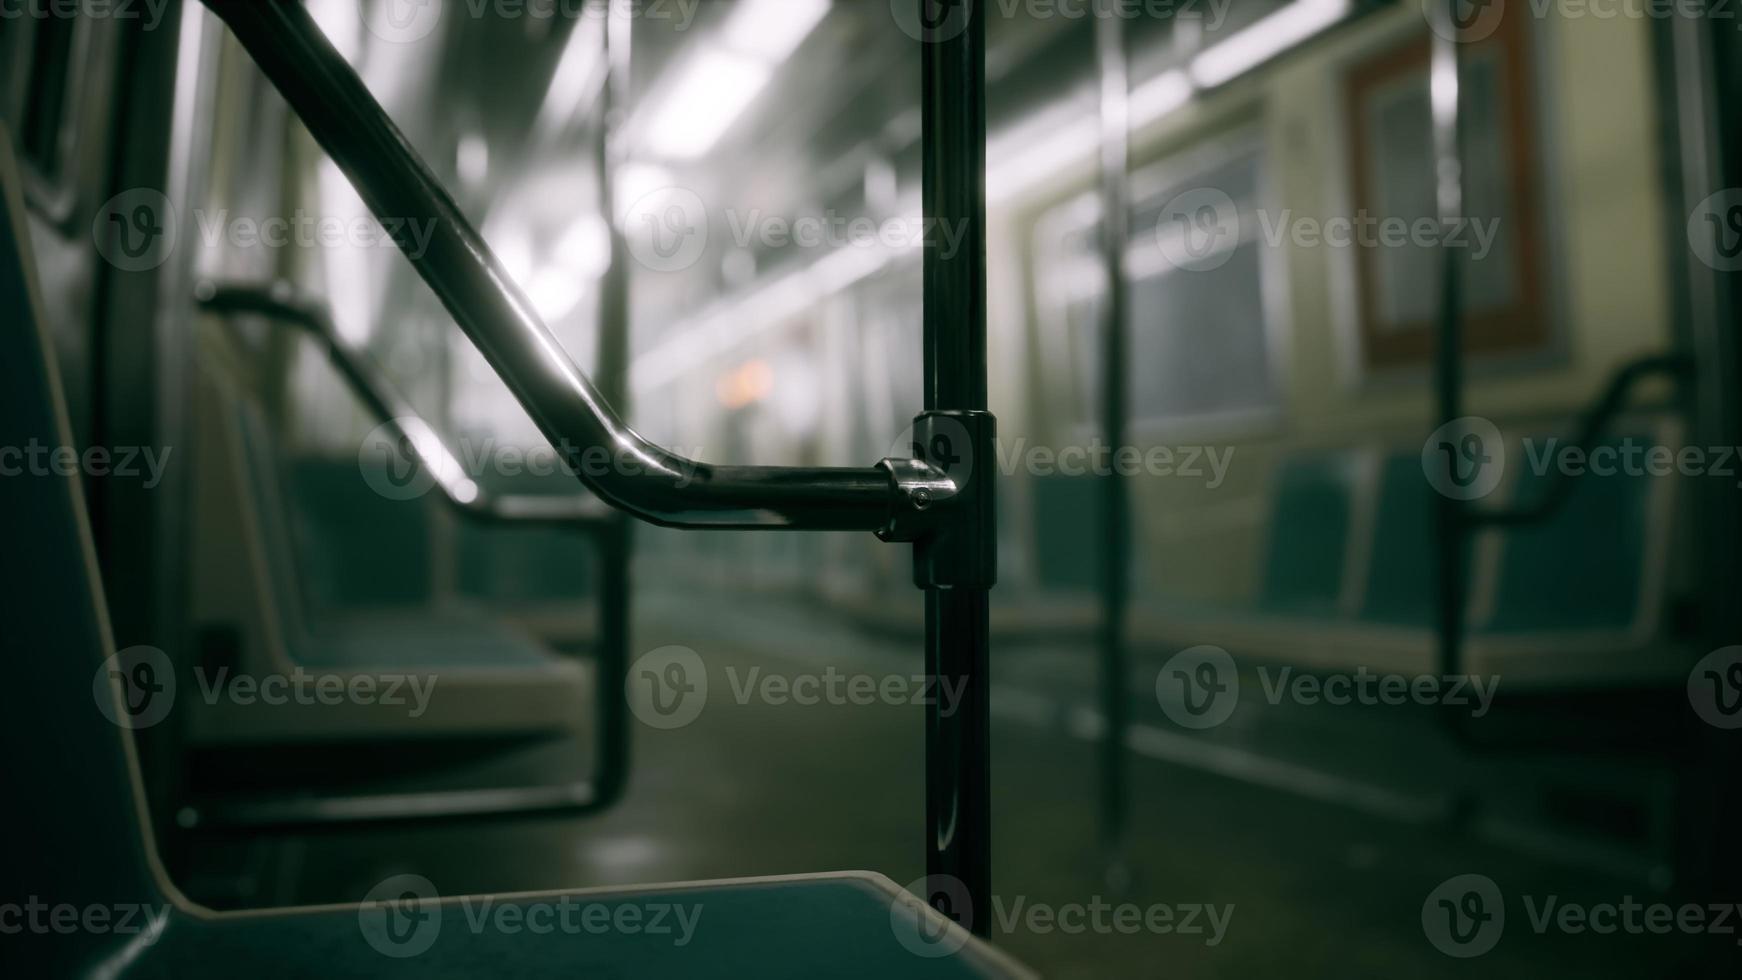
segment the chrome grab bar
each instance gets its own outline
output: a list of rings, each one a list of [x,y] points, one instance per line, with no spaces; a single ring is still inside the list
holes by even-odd
[[[225,23],[377,217],[411,218],[434,227],[428,241],[402,251],[552,444],[579,461],[601,449],[637,464],[600,474],[575,465],[581,480],[609,504],[656,525],[687,528],[871,530],[884,540],[914,542],[914,582],[926,592],[926,672],[959,683],[965,695],[955,710],[926,709],[928,881],[958,883],[979,915],[965,924],[983,937],[990,931],[990,776],[988,594],[996,579],[994,419],[986,403],[985,13],[970,0],[915,0],[926,29],[921,61],[922,199],[927,218],[960,225],[963,239],[956,250],[924,249],[923,410],[915,419],[912,458],[887,458],[865,468],[711,466],[680,457],[632,431],[568,357],[490,249],[296,0],[202,0]],[[925,897],[942,910],[954,904],[947,891]],[[957,18],[961,29],[937,29]]]
[[[467,519],[481,524],[551,527],[585,533],[600,555],[599,633],[595,647],[596,684],[594,765],[587,779],[557,785],[361,796],[214,803],[182,811],[184,827],[293,828],[418,820],[521,816],[533,813],[587,814],[607,810],[623,797],[628,778],[628,722],[621,692],[629,660],[629,542],[626,516],[590,494],[560,495],[496,494],[460,473],[460,464],[433,429],[366,354],[340,336],[326,302],[298,292],[287,282],[264,284],[201,282],[196,285],[195,298],[202,311],[221,317],[256,316],[271,324],[299,329],[320,343],[350,389],[380,423],[392,426],[428,473],[447,504]]]
[[[426,248],[402,251],[553,445],[568,454],[582,481],[603,500],[652,524],[686,528],[777,528],[875,531],[892,540],[910,540],[920,513],[952,494],[955,486],[935,468],[914,460],[886,460],[865,468],[832,468],[712,465],[687,459],[653,443],[629,428],[562,348],[502,264],[300,3],[283,0],[204,0],[226,24],[346,176],[375,215],[414,219],[434,227]],[[584,458],[603,450],[633,466],[587,467]]]

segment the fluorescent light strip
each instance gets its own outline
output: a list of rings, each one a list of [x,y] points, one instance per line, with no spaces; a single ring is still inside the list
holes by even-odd
[[[645,138],[650,151],[662,157],[690,160],[705,156],[770,81],[774,71],[805,39],[829,11],[831,0],[743,0],[732,12],[717,39],[688,55],[676,80],[664,91]]]
[[[1129,117],[1133,127],[1140,127],[1158,120],[1180,108],[1190,101],[1194,93],[1194,87],[1185,72],[1175,69],[1166,71],[1140,84],[1132,90],[1129,96]]]
[[[776,65],[786,60],[830,10],[830,0],[740,0],[723,29],[722,40],[726,48]]]
[[[677,80],[665,95],[661,111],[655,117],[646,136],[649,148],[659,156],[693,160],[705,155],[768,83],[772,75],[770,66],[742,55],[705,49],[693,54]]]
[[[1219,86],[1241,75],[1336,23],[1350,12],[1350,0],[1293,0],[1295,1],[1196,55],[1189,64],[1192,81],[1204,88]]]
[[[987,186],[988,201],[1006,201],[1036,186],[1070,166],[1092,160],[1099,145],[1099,126],[1096,119],[1085,115],[1074,106],[1068,106],[1003,133],[988,149],[988,159],[1002,161],[988,171]],[[1133,131],[1144,128],[1189,103],[1194,90],[1185,72],[1174,68],[1152,78],[1132,89],[1128,101],[1129,122]]]
[[[535,120],[535,130],[542,136],[548,137],[568,126],[596,91],[603,76],[602,52],[604,27],[596,19],[590,17],[573,26]]]
[[[1186,70],[1169,69],[1132,89],[1129,107],[1131,129],[1140,130],[1188,104],[1198,88],[1223,84],[1337,23],[1351,11],[1349,0],[1298,0],[1197,55]],[[806,296],[805,280],[820,278],[825,260],[734,300],[726,300],[674,329],[667,340],[635,359],[632,375],[637,390],[653,389],[736,344],[757,328],[771,326],[777,317],[761,317],[754,323],[728,325],[738,312],[778,298],[782,315],[791,312],[787,305]],[[1083,116],[1078,106],[1068,106],[1004,132],[988,149],[988,158],[1006,161],[987,170],[987,197],[992,204],[1008,200],[1052,177],[1069,166],[1093,159],[1099,141],[1096,119]],[[838,289],[878,270],[896,256],[881,251],[875,261],[855,266]],[[1035,137],[1043,132],[1051,134],[1037,142]]]
[[[986,186],[988,202],[998,202],[1010,199],[1042,183],[1072,165],[1092,159],[1099,144],[1099,127],[1095,118],[1072,112],[1070,120],[1059,119],[1060,125],[1038,126],[1021,126],[1003,135],[988,146],[987,158],[1000,162],[988,168]],[[1048,134],[1035,139],[1041,129]]]

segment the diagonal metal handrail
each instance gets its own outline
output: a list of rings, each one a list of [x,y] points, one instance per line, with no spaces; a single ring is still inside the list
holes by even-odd
[[[951,892],[959,889],[978,915],[962,923],[983,936],[990,930],[990,775],[988,597],[996,578],[994,418],[987,408],[985,138],[985,11],[970,0],[916,0],[921,30],[922,199],[928,220],[960,230],[956,249],[925,248],[923,259],[923,411],[915,420],[912,458],[888,458],[865,468],[715,466],[686,459],[633,432],[564,351],[490,249],[351,69],[296,0],[203,0],[229,28],[378,218],[412,219],[433,228],[427,242],[401,250],[552,444],[569,458],[581,480],[605,502],[653,524],[684,528],[870,530],[885,540],[914,543],[914,581],[926,594],[926,671],[965,692],[952,711],[928,707],[926,748],[928,881],[944,886],[926,896],[934,905],[961,908]],[[630,464],[589,471],[584,460],[601,449]]]
[[[259,284],[207,282],[196,286],[196,298],[202,310],[219,316],[255,315],[274,325],[296,328],[317,342],[353,393],[370,411],[377,423],[391,427],[400,438],[400,444],[432,478],[445,503],[469,519],[487,523],[523,525],[534,524],[601,529],[619,513],[594,495],[496,494],[464,474],[458,459],[437,433],[369,357],[339,334],[327,303],[317,298],[297,293],[288,283]]]
[[[627,719],[621,692],[629,658],[629,622],[627,517],[590,494],[553,495],[495,494],[468,478],[436,432],[366,354],[339,334],[327,302],[298,292],[288,283],[221,283],[205,281],[196,285],[196,300],[203,311],[226,319],[252,315],[272,325],[300,330],[319,343],[348,386],[380,424],[391,426],[449,506],[474,523],[501,526],[529,526],[572,530],[586,535],[600,553],[599,634],[595,652],[594,766],[585,780],[549,785],[329,797],[313,796],[258,800],[212,800],[184,808],[178,817],[184,827],[211,830],[247,830],[321,827],[341,824],[522,817],[540,813],[576,815],[604,811],[620,800],[626,788],[629,765]]]
[[[911,460],[888,460],[862,468],[711,465],[686,458],[648,440],[626,425],[564,350],[483,239],[302,6],[293,0],[204,0],[226,24],[346,176],[374,215],[429,222],[433,230],[425,248],[401,250],[553,445],[566,455],[583,482],[608,503],[655,525],[689,528],[778,528],[879,531],[900,538],[902,526],[956,487],[934,468]],[[601,450],[622,465],[586,467]]]
[[[1599,397],[1583,415],[1569,448],[1588,453],[1614,420],[1627,408],[1632,391],[1646,380],[1661,376],[1679,383],[1691,379],[1694,366],[1692,358],[1684,354],[1673,352],[1647,355],[1625,363],[1612,375]],[[1571,496],[1576,479],[1564,471],[1552,471],[1548,485],[1531,504],[1499,509],[1469,508],[1464,518],[1471,527],[1519,527],[1545,523],[1556,515]]]

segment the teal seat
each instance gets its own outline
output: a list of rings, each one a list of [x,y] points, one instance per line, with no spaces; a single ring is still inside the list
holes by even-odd
[[[597,590],[600,576],[596,554],[593,548],[577,548],[575,536],[540,528],[482,525],[460,520],[452,525],[456,590],[462,595],[482,601],[509,604],[551,602],[570,604],[584,601]],[[553,471],[508,473],[492,471],[475,475],[484,492],[497,497],[556,497],[572,499],[577,481],[560,468]]]
[[[1426,479],[1418,453],[1389,454],[1381,463],[1370,560],[1359,615],[1362,620],[1378,625],[1429,628],[1434,624],[1437,592],[1436,494]],[[1471,549],[1466,541],[1466,568]]]
[[[1101,481],[1089,476],[1055,475],[1035,476],[1030,482],[1033,499],[1035,555],[1042,589],[1081,591],[1096,589],[1099,579],[1099,521],[1102,508]]]
[[[372,607],[426,603],[431,592],[427,570],[432,562],[430,495],[407,500],[390,499],[372,491],[359,468],[375,462],[349,458],[297,456],[274,468],[287,490],[282,497],[289,506],[301,581],[306,585],[308,602],[315,608]]]
[[[290,657],[304,666],[335,671],[474,667],[496,671],[548,667],[554,654],[526,634],[491,620],[403,602],[428,591],[408,581],[406,566],[420,575],[428,562],[403,562],[395,548],[402,544],[414,545],[413,557],[427,551],[426,503],[422,499],[391,500],[372,491],[355,465],[318,464],[287,467],[281,464],[268,425],[257,406],[238,396],[235,403],[245,481],[256,503],[265,551],[265,579],[279,612]],[[343,550],[375,558],[365,567],[347,574],[358,579],[372,575],[399,580],[400,584],[375,588],[369,597],[400,602],[359,611],[333,594],[334,580],[310,589],[306,584],[310,576],[300,574],[311,538],[317,541],[338,535],[362,540]],[[291,483],[291,496],[310,498],[294,506],[281,491],[281,474],[299,469],[304,478]],[[292,507],[320,515],[298,529]],[[388,542],[375,536],[384,527]]]
[[[52,473],[0,479],[0,508],[8,547],[0,550],[0,572],[8,584],[10,648],[30,654],[10,658],[8,683],[0,686],[0,723],[8,745],[28,747],[9,755],[6,776],[9,806],[0,807],[7,894],[59,906],[107,910],[111,929],[30,929],[0,942],[0,969],[6,976],[172,978],[221,977],[686,977],[795,976],[936,978],[1022,976],[1026,973],[877,876],[853,874],[668,886],[642,891],[498,898],[498,906],[566,902],[615,908],[657,902],[701,907],[690,943],[644,933],[473,929],[469,907],[455,900],[403,909],[414,923],[439,922],[426,949],[408,957],[370,942],[369,916],[391,914],[356,906],[220,914],[194,906],[167,882],[148,821],[131,733],[109,719],[128,715],[108,660],[116,651],[79,479]],[[23,244],[29,240],[9,134],[0,126],[0,311],[10,324],[0,362],[0,445],[71,446],[70,424]],[[920,956],[902,941],[904,922],[917,932],[942,933],[953,950],[938,956]],[[121,916],[142,925],[141,907],[153,913],[155,928],[121,932]],[[150,642],[150,637],[123,637],[124,643]]]
[[[1575,629],[1622,630],[1635,624],[1640,612],[1652,486],[1663,477],[1618,472],[1607,476],[1588,474],[1573,478],[1572,489],[1561,507],[1547,523],[1511,528],[1506,531],[1493,614],[1485,632],[1531,632]],[[1521,470],[1513,499],[1525,506],[1538,499],[1552,480],[1552,473],[1539,475],[1527,466]],[[1655,445],[1657,440],[1648,432],[1608,440],[1600,445]]]
[[[488,527],[458,521],[453,526],[456,574],[455,587],[461,595],[484,602],[511,603],[557,602],[574,604],[583,603],[596,590],[599,576],[596,559],[590,549],[576,548],[576,537],[542,528]]]
[[[533,639],[505,625],[489,620],[438,611],[373,610],[365,614],[331,617],[314,625],[307,640],[295,647],[294,657],[306,667],[343,672],[365,664],[371,670],[413,671],[486,667],[493,672],[520,670],[535,671],[547,667],[552,656]]]
[[[501,898],[495,905],[549,908],[562,901],[607,909],[633,908],[645,922],[651,908],[688,908],[695,927],[687,944],[677,945],[676,919],[666,915],[671,934],[652,935],[614,931],[534,934],[473,926],[481,906],[450,901],[418,907],[416,923],[434,936],[426,950],[404,958],[389,958],[367,944],[357,909],[236,918],[219,923],[186,923],[187,929],[171,930],[155,952],[166,976],[195,976],[220,961],[234,970],[264,969],[270,976],[315,976],[369,980],[374,978],[583,977],[734,979],[749,977],[812,977],[914,980],[1022,975],[978,942],[943,957],[922,956],[901,943],[909,909],[899,890],[880,876],[862,874],[658,888],[627,893]],[[420,948],[425,939],[408,930],[406,949]],[[905,936],[917,945],[918,933]]]
[[[1296,457],[1281,463],[1275,480],[1262,583],[1257,604],[1261,612],[1290,616],[1327,617],[1337,616],[1344,583],[1347,547],[1351,533],[1357,462],[1352,452]]]

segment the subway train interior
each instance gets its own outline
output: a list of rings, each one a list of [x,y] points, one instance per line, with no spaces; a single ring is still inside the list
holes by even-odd
[[[1722,0],[0,0],[0,559],[1,639],[0,975],[11,977],[1739,977],[1742,967],[1742,12]]]

